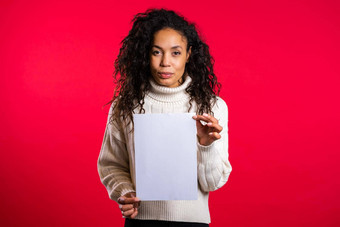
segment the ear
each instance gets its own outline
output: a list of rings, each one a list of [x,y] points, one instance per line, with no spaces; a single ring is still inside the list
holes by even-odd
[[[188,63],[191,53],[191,48],[193,47],[190,46],[189,50],[188,50],[186,58],[186,62]]]

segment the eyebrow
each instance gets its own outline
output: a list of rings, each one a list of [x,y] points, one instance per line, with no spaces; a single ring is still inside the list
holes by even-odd
[[[178,45],[171,47],[171,49],[175,49],[179,48],[184,49],[180,46]],[[163,49],[161,47],[157,45],[154,45],[151,47],[155,47],[159,49]]]

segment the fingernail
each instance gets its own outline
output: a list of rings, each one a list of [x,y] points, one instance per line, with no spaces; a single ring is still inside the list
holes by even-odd
[[[208,115],[209,114],[205,113],[202,115],[207,117]]]
[[[212,126],[212,123],[210,122],[206,124],[209,126]]]

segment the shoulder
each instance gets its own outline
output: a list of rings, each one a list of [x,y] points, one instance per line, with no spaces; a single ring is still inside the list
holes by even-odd
[[[117,107],[116,106],[116,102],[117,102],[116,100],[111,103],[108,115],[107,122],[107,126],[109,127],[110,131],[120,131],[122,127],[122,120],[121,118],[117,119],[114,112]]]
[[[222,127],[226,127],[227,121],[228,123],[228,107],[226,103],[222,98],[218,97],[217,98],[216,103],[214,104],[212,109],[213,113],[213,116],[224,126]]]
[[[227,114],[228,110],[228,107],[226,103],[221,97],[217,96],[217,98],[216,102],[213,106],[213,111],[224,112],[226,112]]]

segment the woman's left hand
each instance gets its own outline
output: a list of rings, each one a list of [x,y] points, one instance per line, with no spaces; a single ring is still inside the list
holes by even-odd
[[[197,132],[198,139],[200,144],[204,146],[208,146],[214,142],[216,140],[220,139],[221,137],[220,132],[222,131],[223,127],[219,125],[218,120],[212,116],[208,114],[204,114],[202,115],[197,115],[193,116],[193,119],[196,120]],[[200,121],[204,121],[208,124],[203,125]]]

